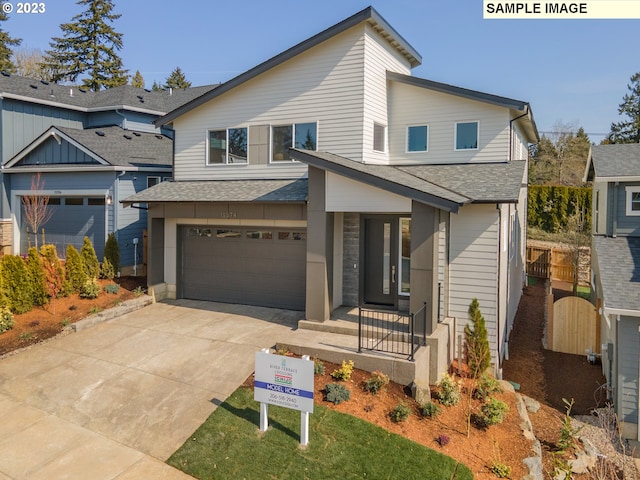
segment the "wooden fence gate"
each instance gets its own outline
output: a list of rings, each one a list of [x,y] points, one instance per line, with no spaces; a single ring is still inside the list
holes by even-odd
[[[527,274],[532,277],[543,278],[572,283],[576,274],[574,262],[574,253],[570,250],[563,250],[556,248],[527,246]]]
[[[562,298],[553,303],[553,309],[549,310],[547,341],[547,348],[557,352],[584,355],[588,349],[595,353],[600,353],[600,319],[595,306],[587,300],[580,297],[571,296]]]

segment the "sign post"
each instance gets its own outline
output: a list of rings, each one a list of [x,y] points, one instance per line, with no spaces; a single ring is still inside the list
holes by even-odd
[[[301,411],[301,423],[300,444],[305,447],[308,443],[309,423],[309,413],[313,413],[314,377],[314,365],[307,355],[301,359],[272,354],[266,349],[260,352],[256,352],[255,363],[254,400],[260,402],[260,431],[266,431],[268,427],[268,405],[270,404]]]

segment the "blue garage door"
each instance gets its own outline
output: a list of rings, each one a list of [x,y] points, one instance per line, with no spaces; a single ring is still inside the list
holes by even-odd
[[[67,245],[73,244],[79,251],[83,244],[85,236],[89,237],[100,261],[103,257],[106,235],[106,207],[104,197],[51,197],[47,208],[51,213],[51,217],[43,226],[45,243],[56,245],[58,256],[65,258]],[[29,228],[25,215],[25,208],[23,204],[21,219],[21,253],[26,253],[30,245],[35,247],[35,233],[27,232]],[[40,230],[37,241],[39,247],[43,242],[42,230]]]

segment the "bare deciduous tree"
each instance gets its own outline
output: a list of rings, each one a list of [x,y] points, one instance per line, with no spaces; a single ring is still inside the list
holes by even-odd
[[[22,202],[24,215],[24,219],[28,227],[27,235],[34,234],[35,238],[35,247],[38,248],[38,232],[51,218],[54,212],[49,206],[49,196],[43,194],[45,182],[41,177],[40,173],[32,176],[31,183],[31,189],[29,194],[22,197]]]

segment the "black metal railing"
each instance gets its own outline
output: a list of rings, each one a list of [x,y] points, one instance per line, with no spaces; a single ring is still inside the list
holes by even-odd
[[[407,314],[394,311],[359,307],[358,353],[364,350],[369,350],[402,355],[407,355],[412,362],[415,353],[421,345],[426,345],[426,301],[417,312]]]

